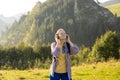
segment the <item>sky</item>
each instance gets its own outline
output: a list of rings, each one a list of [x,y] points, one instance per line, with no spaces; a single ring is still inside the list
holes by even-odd
[[[13,15],[24,13],[30,11],[38,1],[39,1],[43,2],[47,0],[0,0],[0,15],[2,15],[6,17],[15,16]]]
[[[36,2],[41,1],[41,2],[45,2],[47,0],[0,0],[0,15],[2,15],[6,17],[14,16],[15,15],[28,12],[28,11],[32,11],[31,10],[34,6],[36,3]],[[109,0],[100,0],[98,1],[103,2],[107,1]]]

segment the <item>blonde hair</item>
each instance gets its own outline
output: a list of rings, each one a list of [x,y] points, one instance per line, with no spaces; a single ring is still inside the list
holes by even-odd
[[[65,31],[63,28],[59,28],[55,34],[58,35],[60,31]]]
[[[59,34],[60,31],[66,31],[62,28],[59,28],[55,34],[55,40],[56,38]]]

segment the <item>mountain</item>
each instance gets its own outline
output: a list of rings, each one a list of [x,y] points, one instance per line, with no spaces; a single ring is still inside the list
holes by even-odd
[[[0,41],[1,45],[7,46],[8,45],[16,45],[20,43],[20,42],[24,42],[27,45],[34,46],[38,45],[42,46],[43,45],[47,45],[54,41],[54,36],[57,29],[62,28],[70,35],[71,41],[79,45],[83,45],[89,46],[93,45],[93,44],[97,37],[98,37],[102,34],[103,34],[108,30],[118,30],[120,24],[119,23],[117,17],[112,14],[108,9],[100,6],[93,0],[47,0],[47,1],[43,3],[39,2],[33,7],[32,11],[27,14],[28,15],[24,15],[20,18],[19,22],[15,22],[9,30],[2,34],[2,38]]]
[[[5,17],[2,15],[0,15],[0,19],[1,23],[0,21],[1,24],[0,25],[6,25],[7,27],[11,27],[8,25],[12,25],[12,24],[15,20],[15,18],[13,17]],[[1,27],[2,26],[0,26],[0,27]]]
[[[15,20],[18,21],[19,21],[20,17],[24,14],[26,13],[19,13],[21,14],[17,14],[15,15],[10,17],[6,17],[2,15],[0,15],[0,36],[1,38],[1,33],[5,31],[9,28],[11,27]]]
[[[1,20],[0,21],[0,30],[3,30],[4,27],[1,26],[7,26],[5,22]]]
[[[111,0],[107,1],[105,3],[101,3],[100,5],[106,7],[112,5],[119,3],[120,3],[120,0]]]
[[[2,15],[0,15],[0,19],[2,20],[7,24],[12,24],[14,22],[15,18],[13,17],[5,17]]]
[[[10,27],[15,20],[15,18],[13,17],[5,17],[2,15],[0,15],[0,38],[1,36],[1,32],[4,31]]]

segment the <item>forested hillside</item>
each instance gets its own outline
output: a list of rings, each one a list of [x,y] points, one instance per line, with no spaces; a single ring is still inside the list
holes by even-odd
[[[87,46],[92,46],[96,39],[98,37],[102,34],[103,34],[108,30],[118,30],[120,23],[119,25],[119,21],[116,16],[115,16],[106,8],[104,8],[95,3],[95,1],[93,0],[47,0],[46,2],[42,3],[38,2],[33,8],[27,15],[23,15],[19,21],[14,22],[14,23],[10,29],[2,34],[2,37],[0,41],[0,44],[5,46],[12,45],[16,45],[20,43],[20,42],[24,42],[27,45],[31,46],[35,46],[40,45],[38,46],[48,45],[52,42],[54,41],[54,35],[57,29],[61,27],[66,30],[66,31],[70,36],[73,42],[74,42],[79,45],[81,45],[83,44]]]

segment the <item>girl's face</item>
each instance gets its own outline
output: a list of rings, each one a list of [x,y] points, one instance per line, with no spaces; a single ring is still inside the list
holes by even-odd
[[[66,32],[63,30],[61,30],[58,35],[61,40],[65,40],[66,38]]]

